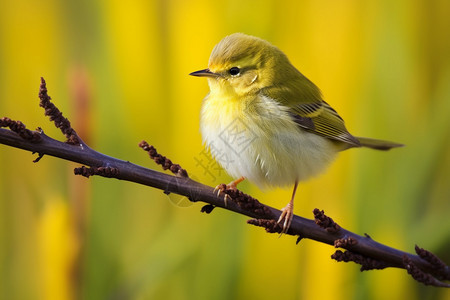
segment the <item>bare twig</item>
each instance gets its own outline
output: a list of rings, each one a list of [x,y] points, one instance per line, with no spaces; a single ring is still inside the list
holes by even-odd
[[[149,153],[150,157],[165,170],[169,169],[175,176],[155,171],[121,160],[108,156],[93,150],[83,143],[76,133],[71,127],[70,123],[50,101],[45,83],[42,78],[39,97],[46,114],[64,134],[68,142],[60,142],[45,135],[42,130],[30,131],[19,121],[13,121],[6,117],[0,119],[0,127],[6,127],[10,129],[0,128],[0,143],[40,154],[38,159],[44,155],[52,156],[82,164],[82,168],[76,168],[74,173],[88,177],[94,175],[129,181],[160,189],[167,193],[174,193],[186,196],[192,201],[201,201],[207,203],[201,210],[209,214],[217,206],[252,218],[248,223],[266,228],[267,232],[280,233],[282,228],[277,223],[281,211],[263,204],[252,197],[238,190],[226,190],[219,196],[214,192],[214,188],[200,183],[189,178],[186,171],[178,165],[173,163],[167,158],[157,153],[156,149],[145,142],[140,142],[140,147]],[[369,235],[361,236],[342,228],[320,210],[315,208],[314,213],[315,221],[294,215],[291,225],[287,234],[298,236],[297,243],[303,238],[310,239],[348,250],[344,252],[338,250],[331,257],[338,261],[352,261],[361,265],[361,270],[382,269],[388,267],[405,268],[412,277],[422,283],[442,287],[450,287],[445,281],[450,280],[450,272],[449,267],[429,251],[416,247],[417,255],[408,253],[383,245],[371,239]],[[225,200],[224,194],[228,195],[229,202]]]
[[[163,170],[168,170],[168,169],[174,174],[185,178],[189,177],[187,171],[177,164],[173,164],[171,160],[162,155],[157,153],[157,151],[154,147],[149,145],[146,141],[142,141],[139,145],[144,151],[147,151],[151,159],[152,159],[156,162],[155,163],[162,166]]]
[[[435,277],[419,268],[408,256],[404,255],[403,258],[403,262],[404,266],[407,271],[415,280],[424,284],[439,287],[449,287],[449,285],[438,280]]]
[[[45,115],[50,117],[50,121],[54,121],[55,126],[60,129],[62,133],[66,136],[67,140],[66,143],[74,145],[80,144],[81,140],[78,136],[76,132],[71,126],[70,121],[66,118],[63,115],[55,105],[50,101],[51,97],[48,95],[47,90],[46,83],[43,77],[41,77],[41,83],[39,91],[40,105],[45,111]]]
[[[315,223],[322,228],[331,233],[336,233],[340,231],[340,226],[336,223],[333,220],[333,219],[325,215],[323,210],[320,210],[316,208],[313,212],[315,219]]]
[[[25,125],[20,121],[14,121],[7,117],[4,117],[0,119],[0,128],[3,127],[7,127],[12,131],[16,133],[22,138],[25,140],[28,140],[35,143],[40,141],[40,136],[38,132],[27,129]]]
[[[379,269],[383,269],[387,267],[389,267],[389,265],[381,260],[375,259],[350,251],[346,251],[344,252],[340,250],[338,250],[330,257],[333,259],[340,262],[348,262],[352,261],[361,265],[360,271]]]
[[[91,177],[89,176],[97,175],[105,177],[109,177],[113,178],[117,176],[119,174],[119,170],[117,168],[107,167],[90,167],[88,168],[84,166],[77,168],[74,169],[74,174],[83,176],[87,178]]]

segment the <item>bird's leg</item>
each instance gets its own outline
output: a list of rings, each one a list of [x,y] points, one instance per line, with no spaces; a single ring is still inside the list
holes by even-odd
[[[243,176],[233,181],[228,184],[227,184],[226,188],[229,189],[235,190],[237,189],[237,185],[246,179]]]
[[[223,193],[224,193],[224,191],[228,189],[235,190],[237,189],[237,185],[241,182],[245,180],[245,177],[241,177],[233,181],[226,185],[225,189],[221,184],[216,186],[214,190],[214,193],[217,192],[217,196],[218,196]],[[225,194],[225,200],[224,198],[225,204],[226,205],[227,205],[227,201],[229,197],[228,194]]]
[[[291,224],[293,217],[293,208],[294,200],[298,184],[298,181],[296,181],[294,187],[292,197],[289,203],[282,209],[282,213],[279,218],[277,222],[279,224],[284,220],[283,224],[283,228],[281,232],[281,234],[286,234]]]
[[[223,188],[222,184],[217,185],[214,190],[215,193],[216,191],[218,196],[226,190],[228,189],[235,190],[237,189],[237,185],[241,182],[245,180],[245,176],[244,178],[243,176],[233,181],[228,184],[227,184],[225,188]]]

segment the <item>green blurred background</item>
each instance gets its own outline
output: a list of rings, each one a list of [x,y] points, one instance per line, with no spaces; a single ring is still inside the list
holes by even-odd
[[[385,153],[362,149],[343,152],[326,174],[301,185],[296,200],[296,213],[311,218],[314,207],[322,208],[342,226],[360,234],[366,232],[381,242],[413,253],[415,243],[450,261],[450,35],[450,1],[283,1],[271,0],[249,1],[164,0],[156,1],[113,1],[1,0],[0,5],[0,115],[23,121],[30,128],[42,127],[47,134],[63,140],[63,136],[44,116],[37,99],[40,76],[47,80],[50,95],[84,140],[93,148],[106,154],[160,170],[137,145],[143,139],[188,170],[192,177],[212,186],[232,180],[204,155],[198,127],[201,101],[208,91],[207,81],[188,76],[190,72],[206,67],[212,47],[225,35],[239,31],[261,37],[280,47],[300,70],[321,88],[325,98],[346,120],[348,129],[356,135],[387,139],[405,143],[407,147]],[[450,299],[449,290],[426,287],[416,282],[402,270],[392,269],[360,273],[357,265],[331,261],[332,247],[307,240],[296,246],[294,237],[267,234],[261,229],[247,225],[245,217],[218,209],[210,215],[200,213],[201,204],[187,205],[175,196],[170,198],[158,190],[130,183],[98,177],[88,179],[72,175],[75,164],[49,157],[33,165],[31,153],[0,145],[0,299],[291,299]],[[239,187],[269,205],[282,208],[290,197],[291,189],[262,191],[246,181]]]

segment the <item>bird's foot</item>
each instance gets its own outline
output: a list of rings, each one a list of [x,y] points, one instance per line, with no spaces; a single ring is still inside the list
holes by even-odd
[[[231,201],[231,197],[226,193],[224,192],[227,190],[237,190],[237,185],[245,179],[246,178],[242,177],[238,179],[233,181],[226,185],[224,184],[220,184],[215,187],[214,192],[215,193],[217,193],[217,197],[218,197],[222,194],[225,194],[224,198],[225,206],[227,206],[227,202],[229,198]]]
[[[282,212],[277,222],[277,224],[281,224],[283,221],[283,228],[280,234],[280,237],[282,234],[286,234],[289,229],[290,226],[293,218],[293,203],[291,200],[282,210]]]
[[[220,184],[216,186],[214,190],[214,193],[217,193],[217,197],[218,197],[222,194],[224,194],[224,201],[226,207],[229,199],[231,200],[231,198],[225,191],[229,189],[233,189],[233,185],[232,187],[229,183],[228,185],[222,184]],[[234,188],[235,189],[236,189],[235,185]]]

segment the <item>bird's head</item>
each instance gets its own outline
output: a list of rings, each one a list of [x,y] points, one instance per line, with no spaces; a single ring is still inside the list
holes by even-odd
[[[207,77],[212,94],[216,93],[226,95],[234,98],[239,97],[251,96],[257,93],[264,88],[273,85],[275,78],[281,78],[280,74],[276,75],[276,69],[283,69],[284,64],[290,65],[285,55],[276,47],[266,41],[259,38],[240,33],[235,33],[224,38],[214,47],[209,60],[208,68],[203,70],[197,71],[189,74],[195,76]]]

